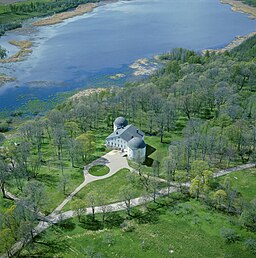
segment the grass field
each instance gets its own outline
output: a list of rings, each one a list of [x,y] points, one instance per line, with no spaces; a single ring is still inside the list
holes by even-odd
[[[60,168],[54,167],[49,167],[43,166],[40,171],[39,175],[38,175],[36,180],[43,183],[45,187],[46,197],[46,201],[43,207],[42,211],[47,214],[49,213],[61,203],[66,197],[69,194],[79,185],[83,182],[84,178],[83,174],[83,170],[79,168],[64,168],[64,174],[67,179],[66,191],[64,194],[63,188],[61,183],[62,179],[62,174]],[[11,181],[7,189],[19,197],[22,197],[22,193],[18,190],[14,181]],[[4,210],[4,203],[7,201],[0,199],[0,211]],[[23,188],[29,182],[25,180],[23,182]]]
[[[110,169],[107,166],[103,165],[96,165],[94,166],[89,169],[89,173],[94,176],[103,176],[109,173]]]
[[[256,169],[254,168],[255,169],[251,169],[234,172],[227,176],[231,178],[231,183],[232,187],[242,194],[243,197],[248,201],[252,200],[252,199],[256,198]],[[222,177],[217,180],[221,183],[222,182],[223,182],[225,177]]]
[[[127,169],[122,169],[114,175],[108,178],[101,180],[93,182],[88,185],[79,192],[64,208],[65,211],[73,209],[74,202],[79,201],[81,207],[88,207],[89,205],[88,200],[87,202],[86,197],[93,193],[97,194],[99,198],[98,205],[108,204],[122,200],[122,196],[121,192],[123,188],[130,186],[133,190],[134,198],[139,196],[143,194],[143,188],[140,183],[137,175],[133,174]]]
[[[34,244],[31,250],[34,256],[55,257],[112,257],[139,258],[150,257],[148,258],[187,257],[195,258],[202,257],[221,257],[244,258],[253,257],[253,254],[246,250],[243,244],[243,240],[253,235],[233,224],[229,217],[225,215],[211,211],[198,202],[193,200],[187,202],[181,203],[162,211],[157,220],[153,223],[139,224],[133,219],[133,228],[128,232],[124,231],[118,226],[97,231],[91,231],[84,228],[83,223],[79,223],[77,219],[73,219],[68,222],[65,227],[55,227],[50,229],[37,240],[52,244],[49,246]],[[240,241],[232,244],[227,244],[220,236],[220,230],[224,227],[231,228],[240,234]],[[28,251],[23,251],[21,257],[28,255]],[[124,213],[118,213],[122,218],[126,217]]]
[[[92,132],[95,138],[95,147],[93,151],[88,158],[87,162],[76,164],[79,167],[73,168],[71,166],[71,162],[67,159],[63,159],[63,174],[60,163],[57,158],[56,153],[56,147],[49,143],[48,139],[44,139],[44,142],[42,146],[42,151],[45,163],[45,164],[41,166],[38,172],[36,179],[44,184],[47,198],[46,203],[42,210],[44,213],[48,214],[62,202],[66,197],[69,194],[79,185],[84,181],[83,168],[84,165],[88,164],[92,161],[105,154],[107,151],[104,145],[106,136],[108,135],[108,131],[102,132],[102,130]],[[12,193],[20,197],[23,195],[18,189],[16,185],[14,178],[13,180],[8,181],[6,189]],[[0,197],[0,211],[4,211],[7,202]],[[63,177],[65,177],[67,181],[65,192],[64,193],[63,186]],[[28,182],[26,178],[22,180],[23,189]],[[18,138],[13,138],[12,141],[18,142],[21,140]]]

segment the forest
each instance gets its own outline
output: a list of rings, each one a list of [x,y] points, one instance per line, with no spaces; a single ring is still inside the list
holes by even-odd
[[[0,6],[0,36],[4,35],[6,31],[21,27],[24,21],[30,18],[47,16],[52,15],[56,13],[63,12],[77,7],[82,4],[99,2],[99,0],[77,0],[67,1],[63,0],[51,1],[46,0],[44,1],[29,1]]]
[[[31,119],[23,119],[21,114],[0,121],[0,145],[4,146],[0,150],[0,186],[1,190],[0,235],[6,241],[1,243],[0,250],[8,253],[13,243],[21,238],[34,240],[33,229],[43,214],[48,214],[66,195],[81,179],[81,168],[108,151],[104,145],[105,138],[112,130],[112,124],[116,117],[123,116],[145,132],[148,149],[157,149],[154,158],[148,158],[144,164],[129,164],[139,171],[139,179],[140,188],[155,195],[162,186],[158,181],[150,182],[148,175],[165,179],[168,187],[173,183],[180,185],[181,201],[188,198],[194,198],[208,207],[238,219],[241,227],[250,232],[256,232],[256,207],[255,196],[248,201],[231,184],[231,180],[228,176],[222,183],[213,178],[213,173],[218,170],[248,163],[255,163],[256,158],[256,35],[233,50],[222,54],[207,51],[204,55],[185,49],[175,49],[158,57],[164,65],[154,74],[144,81],[129,83],[122,88],[117,87],[107,88],[97,93],[75,99],[69,99],[43,116],[38,115]],[[238,242],[240,237],[231,229],[223,229],[221,235],[229,242]],[[248,233],[246,244],[250,251],[256,253],[256,240]],[[125,220],[133,219],[135,215],[144,216],[142,211],[132,214],[130,208]],[[153,209],[163,209],[163,206],[174,205],[166,201]],[[182,184],[186,182],[191,182],[188,190]],[[20,198],[16,203],[11,192]],[[81,200],[76,203],[80,207],[85,203]],[[122,198],[128,198],[124,193]]]
[[[246,4],[256,7],[256,1],[254,0],[245,0],[241,1],[244,2]]]

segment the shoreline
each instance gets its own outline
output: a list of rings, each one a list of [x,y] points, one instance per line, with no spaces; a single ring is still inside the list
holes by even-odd
[[[5,83],[10,82],[12,82],[16,80],[16,78],[7,76],[8,75],[2,74],[0,72],[0,87],[2,87]]]
[[[249,15],[249,19],[256,19],[256,7],[253,7],[236,0],[221,0],[219,1],[223,4],[226,4],[231,6],[231,10],[235,12],[241,12]],[[250,38],[256,35],[256,31],[255,31],[243,36],[236,36],[234,40],[233,40],[224,47],[219,49],[204,49],[201,51],[204,55],[206,52],[206,51],[218,53],[224,53],[225,51],[229,51],[237,47],[245,41]]]
[[[236,38],[229,43],[229,44],[222,48],[218,49],[205,49],[201,51],[204,55],[206,52],[206,51],[218,53],[224,53],[224,52],[232,50],[240,45],[245,41],[250,38],[256,35],[256,31],[254,32],[253,32],[243,36],[236,36]]]
[[[100,3],[94,4],[96,3],[86,3],[88,4],[83,4],[78,6],[75,10],[58,13],[51,16],[32,23],[33,26],[43,26],[52,25],[56,24],[61,23],[67,19],[82,15],[93,11],[94,9],[100,5]]]
[[[104,0],[97,3],[89,3],[80,5],[76,8],[74,10],[61,12],[53,15],[46,18],[43,18],[31,24],[34,26],[45,26],[52,25],[64,22],[65,20],[91,12],[97,7],[111,3],[117,2],[120,0]],[[0,63],[5,63],[18,62],[23,61],[25,57],[31,53],[32,42],[26,40],[20,41],[12,41],[8,42],[20,48],[18,52],[6,59],[0,59]],[[242,12],[248,14],[250,19],[256,19],[256,7],[253,7],[236,0],[220,0],[220,4],[226,4],[230,5],[232,10],[235,12]],[[206,49],[200,50],[204,55],[206,51],[218,53],[222,53],[226,51],[230,51],[241,44],[248,39],[255,35],[256,35],[256,30],[244,36],[238,36],[227,45],[225,47],[218,49]],[[139,71],[139,76],[142,72],[143,74],[146,72]],[[1,77],[0,82],[3,81]]]
[[[245,4],[242,2],[235,0],[221,0],[219,1],[223,4],[227,4],[230,5],[232,10],[235,12],[241,12],[247,14],[248,14],[250,19],[256,19],[256,7],[255,7]]]
[[[71,18],[89,13],[93,11],[97,7],[111,3],[117,2],[120,0],[102,0],[104,1],[100,1],[97,3],[90,3],[82,4],[77,7],[73,10],[66,11],[55,14],[46,18],[41,19],[31,24],[34,26],[44,26],[53,25],[61,23],[70,18]]]
[[[12,40],[8,43],[11,44],[21,49],[16,53],[8,58],[4,59],[0,59],[0,63],[5,63],[18,62],[23,61],[26,56],[31,53],[32,53],[31,47],[33,46],[33,43],[27,40],[23,40],[19,41]]]

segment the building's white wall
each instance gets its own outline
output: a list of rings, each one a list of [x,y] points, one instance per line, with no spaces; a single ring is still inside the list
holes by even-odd
[[[125,140],[115,137],[117,138],[113,138],[112,140],[106,140],[106,146],[110,148],[124,150],[122,151],[126,151],[127,147],[127,142]]]
[[[143,162],[145,161],[146,153],[146,147],[142,149],[139,149],[133,150],[128,147],[127,148],[127,153],[128,159],[134,160],[138,162]]]

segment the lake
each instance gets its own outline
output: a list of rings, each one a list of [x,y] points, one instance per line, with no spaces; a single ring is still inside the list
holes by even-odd
[[[0,64],[0,72],[17,78],[16,82],[8,83],[0,88],[0,110],[12,110],[25,104],[30,100],[39,99],[46,100],[54,97],[57,93],[90,87],[101,86],[110,86],[114,84],[121,84],[130,79],[132,71],[129,65],[139,58],[151,58],[155,55],[168,51],[176,47],[188,48],[198,51],[208,48],[220,48],[225,46],[238,35],[245,35],[256,30],[256,21],[249,19],[248,15],[231,11],[230,6],[222,4],[217,0],[134,0],[132,1],[122,1],[98,7],[93,12],[67,20],[63,23],[44,27],[39,27],[29,33],[10,32],[0,39],[0,43],[12,53],[16,51],[15,47],[9,45],[8,41],[12,39],[27,39],[33,42],[33,53],[28,56],[25,61],[8,64]],[[109,79],[109,75],[114,75],[119,73],[128,74],[119,81]],[[30,27],[29,23],[25,26]]]

